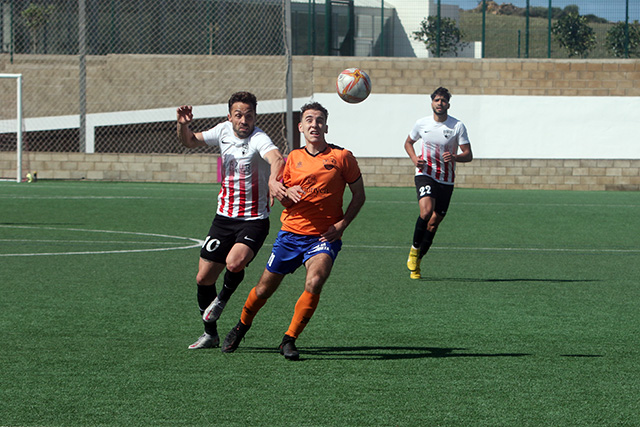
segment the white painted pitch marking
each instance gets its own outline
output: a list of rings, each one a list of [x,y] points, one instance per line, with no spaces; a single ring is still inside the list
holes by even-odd
[[[499,248],[479,247],[442,247],[434,246],[429,250],[445,250],[468,251],[511,251],[534,252],[554,252],[577,253],[640,253],[640,249],[609,249],[605,248],[601,249],[575,248],[528,248],[506,247]],[[342,245],[346,248],[371,249],[405,249],[409,246],[396,246],[374,245]]]
[[[202,240],[186,237],[152,233],[134,232],[107,230],[97,230],[73,228],[41,227],[31,226],[0,225],[0,228],[27,229],[45,230],[68,231],[94,233],[123,234],[128,235],[166,238],[190,241],[192,244],[175,246],[163,248],[134,249],[124,250],[92,251],[64,252],[30,253],[0,254],[0,257],[20,257],[66,255],[110,254],[123,253],[150,252],[154,252],[176,250],[189,249],[199,247],[203,244]],[[144,245],[144,243],[154,245],[160,244],[175,245],[175,242],[136,242]],[[126,244],[132,242],[122,242]],[[65,241],[56,241],[60,243]]]
[[[155,237],[184,240],[193,242],[185,246],[181,245],[164,248],[133,249],[123,250],[95,251],[63,252],[12,254],[0,254],[0,257],[70,255],[104,254],[150,252],[189,249],[202,246],[203,240],[186,237],[161,234],[107,230],[97,230],[69,228],[0,225],[0,228],[14,228],[48,230],[63,230],[79,232],[120,234]],[[612,249],[604,248],[600,249],[580,248],[538,248],[498,247],[494,248],[486,247],[448,247],[434,246],[432,250],[480,251],[501,251],[526,252],[571,253],[629,253],[633,254],[640,253],[640,249]],[[348,248],[367,249],[381,249],[404,250],[406,246],[384,245],[352,245],[347,244],[342,247]],[[173,245],[173,242],[146,242],[115,241],[99,243],[116,243],[161,245]],[[57,241],[50,242],[67,242],[90,243],[85,241]],[[16,241],[5,239],[1,241]],[[270,242],[264,246],[270,246]]]
[[[530,207],[595,207],[599,208],[608,207],[606,208],[613,207],[636,208],[640,207],[640,204],[593,204],[571,203],[537,203],[533,206],[531,203],[483,202],[455,202],[455,205],[478,206],[499,206],[504,207],[515,206],[519,207],[523,206]],[[416,200],[389,201],[379,200],[367,200],[365,204],[402,204],[415,205],[417,209],[417,204]]]
[[[50,240],[40,239],[35,240],[31,239],[0,239],[0,242],[7,242],[30,243],[85,243],[89,244],[93,243],[108,244],[125,244],[142,245],[146,244],[153,245],[174,245],[176,242],[163,242],[141,241],[128,241],[124,240],[120,241],[105,241],[101,240],[97,242],[93,240],[73,240],[51,239]]]

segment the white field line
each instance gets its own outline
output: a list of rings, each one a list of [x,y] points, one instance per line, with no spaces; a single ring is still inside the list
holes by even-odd
[[[509,247],[494,248],[486,247],[452,247],[432,246],[429,250],[443,250],[466,251],[509,251],[534,252],[579,253],[640,253],[640,249],[609,249],[605,248],[601,249],[575,248],[539,248]],[[344,244],[343,248],[370,249],[407,249],[407,246],[367,245],[352,245]]]
[[[73,240],[53,239],[49,240],[39,239],[0,239],[0,242],[34,243],[78,243],[97,244],[95,243],[104,244],[114,244],[151,245],[175,245],[175,242],[163,242],[141,241],[124,241],[126,240],[118,241],[107,241],[99,240],[101,241],[89,240]]]
[[[147,196],[45,196],[47,195],[23,196],[0,195],[0,199],[11,199],[34,200],[97,200],[101,199],[108,200],[166,200],[169,198],[165,196],[163,197],[159,196],[155,197]],[[171,197],[172,200],[180,199],[183,200],[208,200],[212,198],[200,197]]]
[[[36,195],[26,196],[6,195],[0,194],[0,199],[46,200],[145,200],[166,200],[167,196],[56,196]],[[475,206],[497,206],[504,207],[515,206],[520,207],[524,206],[533,207],[571,207],[622,208],[639,208],[640,204],[617,205],[607,204],[596,204],[544,203],[540,203],[533,205],[530,203],[515,203],[475,202],[461,202],[456,205]],[[366,205],[377,204],[383,204],[387,205],[391,204],[414,205],[418,206],[414,200],[408,201],[376,201],[367,200]],[[183,200],[213,200],[218,194],[214,194],[210,197],[170,197],[174,200],[178,199]]]
[[[474,206],[499,206],[503,207],[514,206],[520,207],[524,206],[531,207],[602,207],[600,208],[609,207],[630,207],[635,208],[640,207],[640,204],[618,204],[614,205],[605,203],[601,204],[564,203],[524,203],[476,202],[451,202],[455,205]],[[398,201],[385,201],[367,200],[365,205],[368,204],[409,204],[417,206],[416,200]]]
[[[146,252],[178,250],[195,248],[202,245],[202,240],[187,237],[148,233],[105,230],[98,230],[67,228],[0,225],[0,228],[9,228],[30,229],[83,232],[121,234],[158,237],[191,241],[191,244],[161,248],[97,251],[65,252],[0,254],[0,257],[19,256],[69,255],[104,254]],[[623,253],[635,254],[640,253],[640,249],[625,249],[603,248],[599,249],[585,248],[542,248],[520,247],[453,247],[433,246],[431,250],[467,251],[529,252],[552,253]],[[344,244],[344,248],[383,250],[405,250],[407,246],[389,245],[364,245]],[[161,245],[173,245],[175,242],[110,241],[101,243],[116,243]],[[66,242],[89,243],[94,241],[29,240],[7,239],[1,239],[0,241],[48,242],[66,243]],[[264,245],[270,246],[271,242]]]
[[[455,202],[456,205],[469,206],[497,206],[506,207],[510,206],[545,207],[618,207],[639,208],[640,204],[605,204],[559,203],[538,203],[534,204],[526,202],[519,203],[499,202]],[[143,199],[167,199],[167,195],[157,196],[94,196],[90,195],[84,196],[60,196],[0,194],[0,199],[52,199],[73,200],[111,199],[115,200],[124,199],[130,199],[134,200]],[[405,200],[372,200],[368,199],[365,205],[378,204],[398,204],[417,205],[416,199],[413,198]],[[150,186],[143,186],[136,186],[137,189],[155,190],[162,191],[164,195],[167,191],[178,191],[184,194],[184,189],[162,189]],[[216,189],[210,188],[202,188],[200,189],[190,189],[189,192],[203,192],[210,193],[212,198],[218,197]],[[194,197],[177,197],[181,199],[190,199],[199,200],[210,198]],[[67,187],[61,186],[50,185],[46,188],[65,188]],[[175,199],[175,197],[170,198]]]
[[[93,251],[61,252],[33,253],[24,253],[0,254],[0,257],[20,257],[43,256],[66,255],[110,254],[130,253],[143,252],[154,252],[176,250],[189,249],[199,247],[204,243],[201,240],[187,237],[152,233],[132,232],[108,230],[98,230],[71,228],[44,227],[28,226],[0,225],[0,228],[27,229],[66,231],[96,233],[119,234],[150,237],[156,237],[168,239],[176,239],[190,242],[189,244],[160,248],[137,249],[121,250]],[[160,244],[167,245],[176,245],[176,242],[133,242],[134,243],[154,245]],[[40,240],[29,240],[35,242],[40,242]],[[66,242],[57,240],[56,242]],[[132,242],[125,242],[131,244]]]

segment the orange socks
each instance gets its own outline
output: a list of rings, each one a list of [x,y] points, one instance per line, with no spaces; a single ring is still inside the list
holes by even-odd
[[[296,303],[293,317],[286,335],[296,338],[300,335],[313,315],[319,303],[320,295],[313,294],[309,292],[304,291]],[[244,305],[240,320],[245,325],[250,326],[259,310],[264,306],[267,300],[257,297],[255,286],[251,291]]]
[[[310,293],[305,290],[296,303],[293,318],[286,334],[296,339],[302,332],[311,318],[317,307],[320,297],[320,295]]]
[[[245,325],[250,326],[252,323],[254,318],[258,312],[266,303],[268,299],[263,299],[258,297],[256,293],[255,287],[251,290],[243,308],[240,320]]]

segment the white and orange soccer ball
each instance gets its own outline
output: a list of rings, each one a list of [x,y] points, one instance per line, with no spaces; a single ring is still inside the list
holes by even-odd
[[[336,90],[341,99],[349,103],[359,103],[365,100],[369,96],[372,87],[371,80],[367,73],[358,68],[349,68],[342,71],[339,75],[336,82]]]

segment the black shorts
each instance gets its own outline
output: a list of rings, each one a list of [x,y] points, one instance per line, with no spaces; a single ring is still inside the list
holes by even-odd
[[[434,199],[435,203],[434,211],[438,214],[443,217],[446,215],[449,206],[453,191],[455,185],[449,184],[443,184],[436,181],[431,177],[423,175],[415,175],[415,182],[418,200],[424,197],[430,197]]]
[[[269,232],[270,225],[269,218],[253,220],[242,220],[216,215],[213,221],[207,237],[204,242],[201,249],[200,256],[205,259],[215,262],[225,264],[227,255],[235,243],[242,243],[251,248],[254,253],[254,258],[262,246]]]

